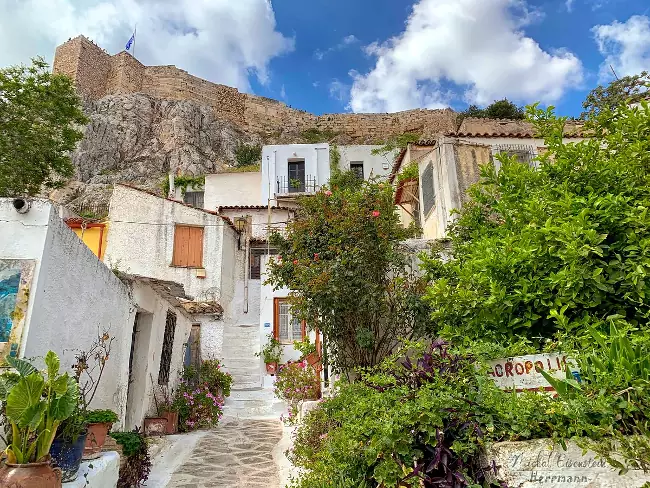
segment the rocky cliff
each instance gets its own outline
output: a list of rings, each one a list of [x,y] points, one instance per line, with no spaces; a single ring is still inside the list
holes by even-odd
[[[108,95],[96,101],[87,101],[84,109],[90,120],[82,140],[72,157],[75,168],[75,179],[69,183],[65,189],[54,192],[52,198],[62,203],[107,203],[113,183],[130,182],[149,189],[157,189],[163,179],[169,172],[198,175],[221,172],[228,163],[234,162],[234,151],[239,143],[260,143],[258,139],[247,134],[230,122],[217,118],[211,107],[189,100],[165,100],[142,94]]]

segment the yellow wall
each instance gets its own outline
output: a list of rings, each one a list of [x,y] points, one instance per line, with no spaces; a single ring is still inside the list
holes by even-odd
[[[82,236],[82,228],[74,228],[72,229],[77,235],[92,251],[101,261],[106,248],[107,234],[108,229],[106,225],[103,232],[101,247],[101,255],[99,255],[101,228],[97,227],[92,227],[86,228],[83,232],[83,238]]]

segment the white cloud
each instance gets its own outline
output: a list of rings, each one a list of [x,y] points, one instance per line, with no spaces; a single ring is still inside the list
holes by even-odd
[[[568,12],[572,12],[573,8],[574,0],[566,0],[565,5]]]
[[[286,85],[282,84],[280,92],[280,97],[281,99],[286,101],[287,98],[285,86]]]
[[[339,43],[325,50],[320,50],[318,49],[314,51],[314,56],[318,61],[322,60],[326,56],[334,52],[343,50],[347,47],[359,42],[359,40],[356,36],[352,34],[344,37]]]
[[[582,64],[576,56],[566,50],[544,51],[538,43],[523,33],[522,27],[541,18],[541,12],[528,6],[523,0],[421,0],[414,6],[403,33],[381,44],[375,43],[365,48],[365,52],[377,58],[374,68],[365,75],[352,73],[354,81],[351,92],[350,108],[356,112],[391,112],[419,107],[435,108],[447,106],[449,101],[449,84],[457,85],[466,101],[484,105],[505,96],[519,102],[537,101],[551,102],[560,98],[566,90],[582,82]]]
[[[51,63],[56,45],[79,34],[84,34],[111,53],[122,51],[137,22],[136,56],[144,65],[173,64],[194,74],[212,81],[250,90],[248,76],[252,71],[262,83],[268,82],[268,64],[271,59],[293,49],[293,40],[277,32],[274,14],[270,0],[134,0],[4,0],[0,4],[0,66],[29,61],[30,57],[41,54]]]
[[[604,55],[605,59],[600,68],[600,81],[606,81],[614,77],[611,72],[610,65],[614,68],[618,76],[627,76],[650,70],[650,17],[636,15],[629,18],[626,22],[622,23],[615,21],[611,24],[595,26],[592,30],[600,52]]]
[[[350,90],[350,86],[342,82],[335,78],[329,85],[329,91],[330,97],[341,102],[348,99]]]

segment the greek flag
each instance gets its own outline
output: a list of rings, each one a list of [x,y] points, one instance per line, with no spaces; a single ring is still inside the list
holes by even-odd
[[[127,43],[126,42],[125,48],[127,51],[130,50],[131,47],[135,39],[135,32],[130,38]]]

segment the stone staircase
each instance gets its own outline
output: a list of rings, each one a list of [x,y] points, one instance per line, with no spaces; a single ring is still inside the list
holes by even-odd
[[[262,387],[262,375],[260,358],[254,356],[260,350],[259,325],[239,325],[237,326],[226,326],[224,330],[222,354],[224,369],[232,375],[233,379],[233,383],[232,388],[237,390],[246,389],[253,389]]]
[[[279,419],[282,414],[286,414],[286,407],[285,403],[274,396],[272,389],[255,388],[257,389],[236,390],[232,390],[230,396],[226,399],[223,412],[224,416],[243,418],[270,418]]]

